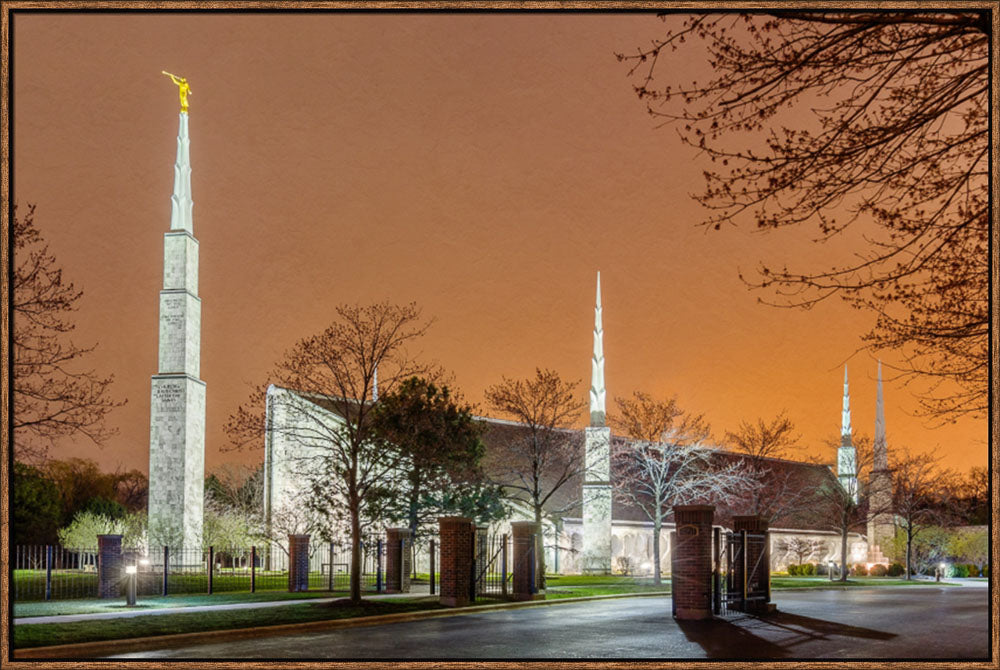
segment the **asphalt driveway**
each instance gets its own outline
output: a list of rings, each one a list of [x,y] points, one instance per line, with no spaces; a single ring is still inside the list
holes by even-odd
[[[634,659],[695,658],[854,659],[931,658],[988,659],[989,589],[926,587],[790,591],[775,593],[778,613],[762,618],[739,616],[708,622],[676,622],[671,616],[670,597],[629,598],[498,611],[377,626],[223,642],[118,655],[110,658],[263,659]]]

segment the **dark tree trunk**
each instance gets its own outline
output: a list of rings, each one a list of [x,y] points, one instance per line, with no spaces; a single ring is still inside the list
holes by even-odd
[[[653,521],[653,581],[654,585],[661,585],[661,572],[660,567],[661,547],[660,542],[661,528],[662,524],[661,520],[658,516]]]
[[[356,499],[352,499],[350,503],[351,527],[352,546],[351,553],[350,586],[350,600],[355,603],[361,602],[361,571],[362,567],[361,542],[361,530],[360,521],[359,504]]]
[[[847,561],[848,529],[846,523],[841,530],[841,570],[840,581],[846,582],[848,574]]]

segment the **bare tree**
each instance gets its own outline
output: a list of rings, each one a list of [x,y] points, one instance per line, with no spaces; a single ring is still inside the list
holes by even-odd
[[[905,572],[907,580],[911,579],[913,546],[918,536],[930,527],[948,524],[952,517],[942,505],[942,497],[947,497],[954,475],[939,468],[940,458],[929,454],[910,454],[905,452],[895,458],[891,466],[892,490],[892,503],[896,524],[905,538]]]
[[[309,506],[326,514],[343,513],[352,538],[350,600],[361,601],[361,547],[363,522],[368,504],[384,492],[383,487],[399,456],[392,450],[383,448],[373,428],[371,394],[376,373],[381,391],[388,392],[404,378],[431,373],[428,367],[414,362],[404,348],[425,333],[430,324],[423,321],[416,304],[401,306],[383,302],[366,306],[344,305],[337,308],[337,319],[321,333],[301,340],[278,362],[270,376],[272,382],[296,392],[288,394],[286,405],[266,418],[263,403],[263,393],[257,393],[231,417],[226,427],[235,448],[262,446],[264,426],[301,447],[304,454],[298,470],[308,474],[312,491]]]
[[[655,400],[645,393],[635,392],[632,399],[616,399],[617,411],[609,420],[612,426],[624,433],[624,439],[616,439],[613,452],[614,494],[618,500],[641,510],[653,523],[653,572],[655,584],[661,584],[660,563],[661,550],[660,539],[662,526],[675,505],[724,500],[742,494],[744,489],[755,485],[751,472],[742,462],[721,463],[714,452],[703,445],[711,433],[702,415],[691,414],[679,409],[676,396],[665,401]]]
[[[18,217],[15,206],[12,227],[14,257],[13,262],[11,304],[12,327],[13,409],[11,421],[14,437],[14,456],[20,460],[35,461],[42,460],[55,439],[80,434],[100,446],[118,431],[106,425],[106,417],[111,410],[125,403],[111,398],[109,391],[113,376],[101,377],[91,370],[80,369],[81,362],[95,347],[80,348],[66,338],[75,327],[70,316],[78,309],[82,292],[63,280],[62,271],[34,223],[35,205],[30,205],[23,217]]]
[[[925,411],[944,420],[963,414],[984,417],[987,409],[989,233],[989,77],[990,11],[791,11],[772,14],[662,16],[668,27],[661,38],[618,59],[628,63],[636,92],[652,116],[676,127],[682,141],[703,151],[713,163],[698,201],[712,211],[703,224],[716,228],[750,218],[761,231],[799,225],[813,227],[820,241],[855,234],[858,251],[831,268],[794,270],[761,265],[752,286],[773,291],[776,305],[809,307],[835,294],[874,314],[874,326],[863,339],[870,348],[900,351],[904,376],[920,382]],[[701,42],[715,74],[706,82],[678,83],[672,75],[672,54],[684,43]]]
[[[584,405],[576,395],[577,381],[565,383],[555,371],[537,369],[534,378],[515,380],[503,377],[501,382],[485,389],[485,399],[491,410],[520,424],[517,430],[506,431],[503,452],[488,455],[490,472],[509,498],[526,506],[540,525],[547,514],[557,518],[568,508],[580,501],[573,496],[555,509],[547,509],[554,496],[583,474],[586,468],[580,442],[568,428],[580,415]],[[544,589],[545,561],[544,552],[540,546],[536,552],[539,586]]]
[[[204,492],[206,505],[211,504],[218,514],[224,513],[240,519],[248,528],[255,529],[258,535],[262,533],[263,518],[262,517],[264,489],[263,465],[253,468],[244,465],[228,463],[218,467],[206,478]]]
[[[815,555],[823,552],[829,548],[825,540],[815,538],[792,537],[784,538],[778,541],[776,548],[780,551],[788,555],[796,558],[796,564],[802,564],[808,559]]]
[[[770,522],[792,510],[812,493],[809,484],[791,470],[776,468],[772,459],[783,458],[796,446],[798,438],[794,433],[794,423],[782,412],[769,422],[759,418],[753,423],[743,420],[736,431],[727,431],[724,438],[725,445],[733,451],[743,455],[750,475],[757,485],[748,487],[738,505],[749,514],[760,515]]]
[[[991,509],[989,482],[989,473],[986,467],[977,466],[971,468],[966,476],[955,480],[956,488],[953,495],[961,505],[965,523],[972,525],[984,525],[990,523]]]

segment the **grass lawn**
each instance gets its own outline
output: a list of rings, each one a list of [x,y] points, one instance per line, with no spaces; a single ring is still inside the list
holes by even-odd
[[[937,582],[930,580],[912,580],[908,581],[903,579],[884,577],[850,577],[845,583],[838,580],[830,581],[828,577],[780,577],[772,576],[771,581],[772,589],[813,588],[831,588],[897,586],[926,586],[930,585],[943,586],[957,586],[957,584],[946,582]]]
[[[101,600],[92,599],[84,600],[42,601],[13,603],[13,614],[14,618],[27,617],[117,612],[129,609],[187,607],[193,606],[214,605],[234,603],[267,602],[289,600],[341,597],[346,596],[346,592],[313,591],[292,593],[287,591],[280,591],[250,593],[244,592],[224,593],[211,595],[203,594],[187,594],[150,597],[141,596],[137,599],[137,608],[125,608],[124,598]]]
[[[144,616],[83,622],[23,625],[14,626],[14,647],[23,648],[104,640],[113,640],[139,637],[299,623],[398,613],[442,608],[435,596],[418,599],[407,598],[367,601],[358,606],[338,600],[333,603],[306,603],[271,609],[226,610],[214,612],[199,612]]]

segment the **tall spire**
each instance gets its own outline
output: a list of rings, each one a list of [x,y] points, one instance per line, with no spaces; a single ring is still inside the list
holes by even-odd
[[[151,546],[169,545],[201,550],[203,535],[204,468],[206,399],[206,384],[200,377],[201,301],[198,295],[199,244],[193,233],[190,150],[187,112],[182,110],[179,115],[179,123],[169,230],[164,233],[163,282],[159,297],[159,336],[157,373],[152,376],[151,385],[148,515],[148,536]]]
[[[191,181],[190,142],[188,134],[188,112],[181,112],[177,140],[177,151],[174,169],[174,176],[173,193],[171,197],[171,215],[170,226],[171,230],[183,230],[193,234],[193,201],[191,195]]]
[[[603,334],[600,277],[599,270],[597,276],[597,282],[595,312],[595,324],[593,336],[592,381],[590,392],[590,406],[591,426],[598,427],[605,425],[606,409],[606,394],[604,376]]]
[[[845,442],[850,443],[851,433],[851,419],[849,393],[847,365],[845,365],[843,402],[842,409],[842,414],[841,441],[843,445]]]
[[[373,374],[372,400],[373,404],[378,401],[378,368],[377,363],[374,367]]]
[[[877,385],[876,408],[875,430],[873,446],[873,468],[875,471],[888,469],[887,454],[887,446],[885,426],[881,364],[880,359],[878,362],[878,380]]]

